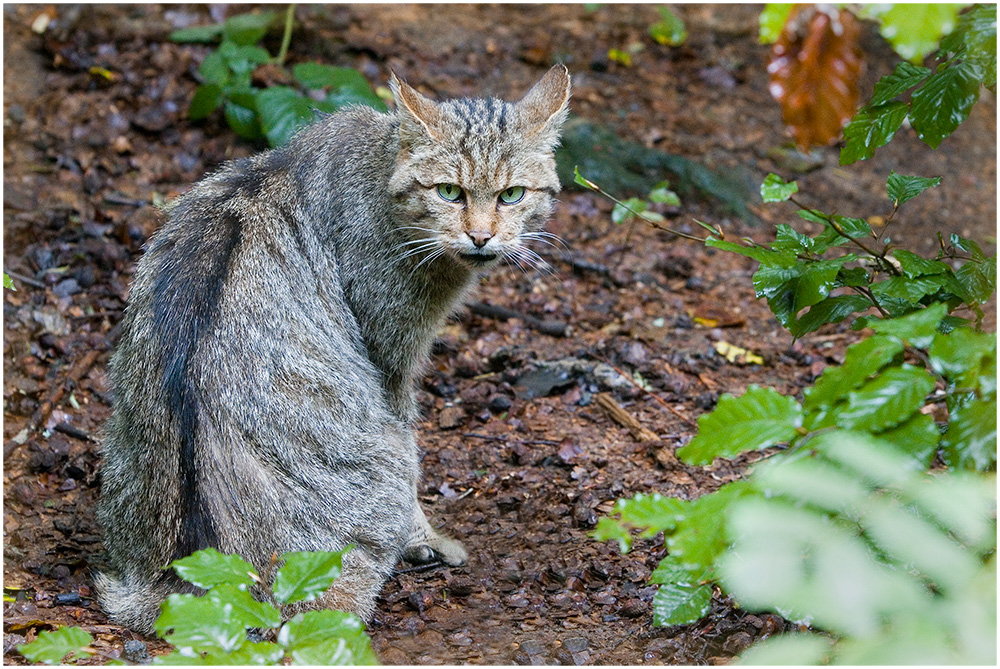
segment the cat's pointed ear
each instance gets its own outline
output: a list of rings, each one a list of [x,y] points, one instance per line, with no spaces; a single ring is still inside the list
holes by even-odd
[[[436,130],[441,114],[437,103],[425,97],[391,72],[390,86],[396,105],[397,113],[400,119],[400,136],[404,144],[411,144],[422,139],[440,140],[439,134]]]
[[[554,147],[558,142],[559,131],[568,114],[568,104],[570,96],[570,77],[567,69],[562,63],[552,67],[528,92],[516,105],[522,121],[524,131],[528,136],[537,135],[539,140],[550,147]]]

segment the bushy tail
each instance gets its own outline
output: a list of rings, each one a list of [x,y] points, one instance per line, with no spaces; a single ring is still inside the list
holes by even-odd
[[[122,577],[113,576],[106,573],[96,573],[94,579],[100,603],[112,621],[145,635],[153,635],[154,623],[161,611],[159,606],[169,594],[183,590],[183,584],[177,579],[152,579],[126,575]]]

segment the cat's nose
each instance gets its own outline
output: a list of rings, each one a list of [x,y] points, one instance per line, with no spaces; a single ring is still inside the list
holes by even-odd
[[[475,246],[478,248],[483,248],[493,236],[491,232],[483,230],[473,230],[467,231],[467,235],[471,238]]]

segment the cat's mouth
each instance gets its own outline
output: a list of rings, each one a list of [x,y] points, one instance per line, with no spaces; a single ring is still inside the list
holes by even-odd
[[[458,254],[461,259],[475,266],[485,266],[495,261],[498,257],[496,254],[488,252],[471,253],[463,252],[459,252]]]

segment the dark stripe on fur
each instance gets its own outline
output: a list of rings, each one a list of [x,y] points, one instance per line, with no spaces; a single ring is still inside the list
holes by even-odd
[[[174,427],[178,432],[181,448],[178,454],[178,473],[181,484],[180,526],[173,555],[174,559],[186,556],[199,549],[218,544],[218,536],[198,480],[196,437],[199,425],[199,402],[197,389],[193,386],[191,365],[201,338],[211,330],[233,256],[241,241],[241,223],[237,214],[224,210],[206,218],[200,234],[187,235],[166,241],[172,247],[164,251],[164,259],[153,288],[153,308],[154,330],[158,335],[164,363],[163,384]],[[228,200],[236,190],[255,192],[260,186],[260,177],[250,172],[245,164],[236,174],[227,193],[219,197],[220,203]],[[173,215],[194,221],[199,211],[214,206],[211,202],[196,200],[181,203]]]

